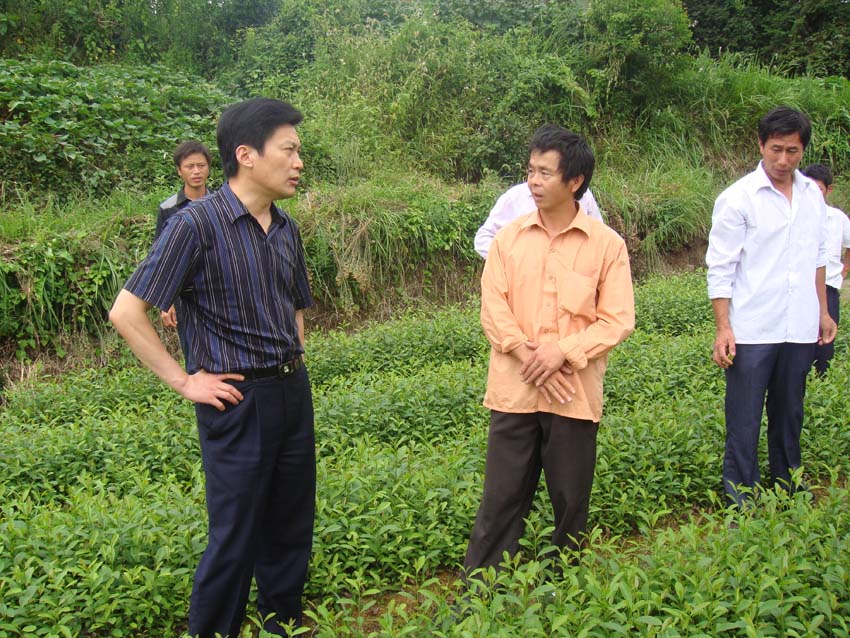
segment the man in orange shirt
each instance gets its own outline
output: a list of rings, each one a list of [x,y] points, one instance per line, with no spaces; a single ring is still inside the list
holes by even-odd
[[[482,275],[481,324],[492,346],[484,406],[491,409],[483,498],[473,528],[464,564],[468,573],[480,567],[498,566],[505,552],[515,554],[540,476],[543,470],[555,517],[554,546],[576,548],[586,528],[596,457],[596,435],[602,412],[602,384],[609,351],[634,331],[634,301],[629,261],[625,243],[614,230],[589,217],[577,202],[589,186],[596,160],[584,137],[559,127],[549,125],[539,128],[531,141],[527,180],[538,209],[506,225],[494,238]]]

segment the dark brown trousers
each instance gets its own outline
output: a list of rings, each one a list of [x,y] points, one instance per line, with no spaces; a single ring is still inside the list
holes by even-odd
[[[517,552],[542,469],[554,513],[555,530],[552,537],[552,545],[575,548],[586,529],[596,458],[596,441],[598,422],[568,418],[542,412],[521,414],[491,411],[483,496],[471,535],[464,564],[468,572],[480,567],[498,566],[506,550],[512,556]]]

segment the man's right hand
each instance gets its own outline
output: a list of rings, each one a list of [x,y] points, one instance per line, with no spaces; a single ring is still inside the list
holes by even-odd
[[[245,376],[238,374],[230,373],[215,374],[200,370],[195,373],[187,376],[184,384],[175,386],[176,390],[183,396],[193,402],[212,405],[220,411],[224,411],[226,407],[222,401],[226,401],[233,405],[237,405],[244,397],[236,387],[224,381],[229,380],[243,381]]]
[[[177,324],[176,313],[175,307],[173,305],[166,311],[160,313],[163,326],[167,328],[176,328]]]
[[[721,328],[717,327],[712,357],[714,362],[723,369],[726,369],[732,365],[736,353],[735,338],[731,327]]]

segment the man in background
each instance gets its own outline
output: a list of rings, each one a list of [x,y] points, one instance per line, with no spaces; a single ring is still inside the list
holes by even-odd
[[[827,241],[828,261],[826,267],[826,290],[828,311],[837,326],[839,322],[840,302],[840,291],[845,276],[850,268],[850,219],[839,209],[829,205],[829,197],[833,189],[833,174],[829,167],[822,164],[809,164],[801,173],[813,180],[820,190],[827,205]],[[834,353],[834,342],[819,344],[816,348],[814,366],[818,376],[825,376]]]
[[[498,198],[484,223],[477,231],[474,240],[474,247],[476,251],[482,258],[486,259],[491,243],[497,232],[503,227],[518,217],[529,213],[536,209],[536,205],[527,181],[512,187]],[[592,192],[588,188],[578,202],[587,215],[600,221],[604,221]]]
[[[743,508],[750,500],[752,488],[759,483],[758,446],[760,425],[766,400],[768,423],[768,454],[771,474],[776,485],[793,492],[791,472],[801,465],[800,447],[806,379],[814,357],[816,344],[831,343],[837,327],[827,310],[825,283],[827,213],[823,197],[816,184],[796,170],[812,134],[808,116],[784,105],[768,112],[758,124],[758,144],[762,159],[756,169],[727,188],[715,201],[706,259],[708,288],[717,327],[712,360],[726,372],[725,416],[726,438],[723,466],[723,486],[731,503]]]
[[[179,191],[161,203],[157,213],[154,241],[160,236],[165,225],[171,217],[194,201],[208,195],[208,190],[206,184],[210,174],[211,155],[206,146],[200,142],[193,140],[187,140],[178,145],[174,151],[173,158],[177,173],[183,183]],[[181,302],[177,299],[172,307],[161,313],[161,319],[164,327],[177,329],[181,349],[184,355],[186,370],[192,370],[182,313]]]

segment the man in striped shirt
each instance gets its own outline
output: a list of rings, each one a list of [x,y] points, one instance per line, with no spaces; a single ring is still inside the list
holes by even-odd
[[[285,635],[284,623],[301,624],[301,599],[311,547],[315,502],[315,450],[311,390],[302,359],[304,348],[303,309],[312,304],[299,230],[291,218],[275,206],[274,200],[294,196],[303,167],[296,127],[303,117],[291,104],[260,98],[232,105],[222,114],[217,129],[218,146],[227,183],[217,192],[183,209],[170,220],[146,257],[119,293],[109,317],[141,361],[177,392],[195,403],[205,477],[209,530],[208,544],[196,572],[189,612],[189,633],[196,637],[239,636],[252,578],[256,577],[259,609],[271,634]],[[184,371],[162,344],[146,312],[151,306],[168,309],[179,296],[185,312],[186,334],[193,370]]]

